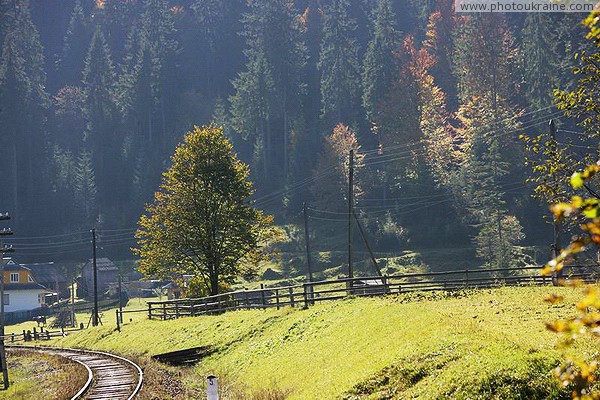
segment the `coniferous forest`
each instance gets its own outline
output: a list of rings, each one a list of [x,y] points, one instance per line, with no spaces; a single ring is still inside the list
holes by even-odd
[[[0,212],[10,211],[16,246],[20,237],[47,237],[21,247],[20,258],[79,258],[88,251],[67,246],[73,235],[97,227],[113,234],[105,245],[124,258],[134,243],[132,234],[146,203],[150,202],[177,144],[194,125],[221,125],[241,160],[248,164],[255,191],[255,206],[274,216],[278,225],[301,225],[303,205],[306,201],[317,246],[326,240],[331,249],[343,250],[346,241],[349,152],[353,149],[355,209],[373,246],[379,251],[394,252],[410,247],[474,247],[482,262],[494,266],[521,262],[516,246],[549,245],[553,228],[543,218],[548,208],[542,196],[534,196],[533,185],[525,181],[533,174],[524,160],[532,156],[521,137],[548,133],[549,120],[555,120],[559,145],[573,144],[570,151],[575,159],[591,145],[554,105],[554,89],[570,90],[576,83],[576,56],[588,46],[580,14],[455,14],[451,0],[1,0],[0,5]]]

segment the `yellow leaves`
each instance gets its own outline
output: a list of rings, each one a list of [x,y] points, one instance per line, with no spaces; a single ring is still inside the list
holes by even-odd
[[[545,298],[544,301],[549,303],[552,304],[556,304],[562,302],[564,299],[564,297],[559,295],[553,294],[551,294],[551,295]]]
[[[569,217],[571,215],[576,213],[580,209],[572,204],[574,203],[559,202],[559,203],[553,204],[550,208],[556,219],[561,219],[565,217]]]
[[[585,170],[581,172],[577,172],[573,173],[570,179],[571,186],[575,189],[579,189],[583,187],[586,181],[592,178],[600,169],[600,165],[597,163],[592,165],[587,166]]]
[[[600,309],[600,290],[595,287],[590,287],[585,290],[586,296],[576,305],[577,309],[581,311],[586,311],[590,306],[596,309]]]

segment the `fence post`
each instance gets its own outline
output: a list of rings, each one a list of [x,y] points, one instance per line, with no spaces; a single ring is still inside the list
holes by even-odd
[[[148,303],[148,319],[151,320],[152,318],[152,304],[150,303]]]
[[[275,289],[276,301],[276,307],[278,311],[280,309],[279,290],[280,289]]]
[[[304,307],[302,308],[307,309],[309,308],[308,301],[308,296],[307,283],[303,283],[303,289]]]
[[[179,318],[179,302],[176,302],[175,305],[175,312],[176,318]]]
[[[248,297],[248,293],[246,288],[244,288],[244,298],[245,304],[247,309],[251,308],[249,307],[250,305]]]
[[[49,340],[50,340],[50,333],[47,329],[46,331],[46,339]]]
[[[290,303],[291,307],[293,307],[295,306],[294,297],[293,288],[290,287],[289,289]]]
[[[36,342],[39,338],[38,333],[35,327],[33,329],[33,335],[35,341],[36,339]]]
[[[162,309],[163,313],[162,317],[163,321],[166,320],[166,303],[163,302],[162,305]]]
[[[11,338],[11,342],[14,342],[15,340],[15,335],[16,334],[12,333]]]
[[[116,311],[116,319],[117,331],[119,332],[121,331],[120,326],[119,310],[118,309],[114,310]]]
[[[266,310],[266,305],[264,289],[264,285],[265,284],[261,283],[261,302],[264,310],[265,308]]]
[[[191,300],[189,301],[190,309],[190,316],[195,316],[194,308],[194,304],[193,300]]]
[[[208,312],[208,299],[206,296],[204,299],[204,313],[207,314]]]

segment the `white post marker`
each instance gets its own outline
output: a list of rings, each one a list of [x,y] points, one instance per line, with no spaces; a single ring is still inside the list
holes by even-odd
[[[217,379],[215,376],[211,375],[207,377],[206,391],[207,393],[207,400],[217,400],[219,399],[218,392],[218,386]]]

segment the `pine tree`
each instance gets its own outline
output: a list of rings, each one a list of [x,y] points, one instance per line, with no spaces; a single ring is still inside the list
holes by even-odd
[[[0,185],[3,189],[2,198],[6,208],[13,210],[14,225],[25,227],[28,223],[35,224],[43,211],[35,203],[34,193],[42,193],[48,189],[44,178],[46,171],[45,126],[45,111],[49,102],[48,95],[45,90],[46,75],[44,69],[43,51],[38,32],[32,21],[29,8],[29,2],[24,0],[13,0],[4,5],[8,14],[3,20],[4,39],[2,45],[2,57],[0,61],[0,132],[0,145],[4,150],[4,156],[0,158]]]
[[[434,77],[436,85],[444,92],[449,110],[455,111],[458,107],[458,103],[456,89],[456,81],[452,67],[454,44],[453,32],[455,25],[452,7],[452,3],[445,0],[440,0],[438,3],[438,9],[430,15],[424,40],[423,47],[433,58],[433,63],[429,68],[429,73]]]
[[[78,85],[81,79],[81,74],[84,68],[85,62],[86,51],[91,40],[93,33],[90,22],[85,13],[80,0],[76,0],[73,10],[71,14],[67,31],[63,40],[63,44],[60,57],[56,63],[57,68],[60,72],[64,82],[68,85]]]
[[[524,34],[528,39],[523,42],[525,90],[525,96],[529,106],[533,110],[549,106],[553,103],[553,91],[560,83],[561,72],[558,68],[560,57],[557,50],[557,43],[554,28],[556,17],[549,14],[535,13],[529,13],[525,19]]]
[[[293,120],[299,115],[303,88],[303,69],[306,63],[306,50],[302,37],[302,31],[291,0],[266,0],[261,2],[250,2],[250,10],[244,17],[244,35],[247,47],[245,53],[248,59],[245,72],[240,73],[233,83],[236,93],[231,99],[234,128],[238,134],[252,135],[257,147],[262,147],[263,178],[262,182],[281,184],[288,178],[289,156],[289,137]],[[242,126],[251,130],[242,130]]]
[[[321,116],[329,125],[341,122],[349,123],[358,116],[357,104],[359,89],[359,76],[358,47],[353,35],[356,28],[356,23],[348,14],[349,0],[332,0],[330,4],[324,7],[323,30],[323,37],[320,52],[319,68],[321,76]]]
[[[369,43],[365,56],[363,68],[363,105],[367,113],[368,117],[372,122],[376,108],[383,97],[391,81],[394,69],[393,54],[397,49],[399,41],[399,35],[396,29],[395,18],[390,0],[379,0],[379,3],[374,12],[373,19],[373,28],[372,37]]]
[[[169,116],[175,113],[177,92],[176,77],[176,52],[178,44],[174,37],[175,31],[173,19],[166,0],[151,0],[144,3],[143,11],[139,24],[131,27],[127,42],[127,52],[122,73],[119,81],[118,96],[119,107],[128,120],[131,129],[137,132],[137,142],[150,151],[154,151],[160,154],[169,128],[172,124]]]
[[[77,209],[82,219],[82,226],[92,226],[97,217],[97,191],[96,182],[91,152],[83,150],[78,158],[74,176],[74,191]]]
[[[118,169],[117,159],[120,144],[117,132],[117,110],[115,102],[115,73],[109,49],[102,32],[98,26],[94,35],[86,58],[83,76],[84,105],[87,120],[86,141],[90,143],[94,169],[96,176],[99,194],[99,203],[105,205],[112,197],[109,189],[112,185],[111,178]]]

